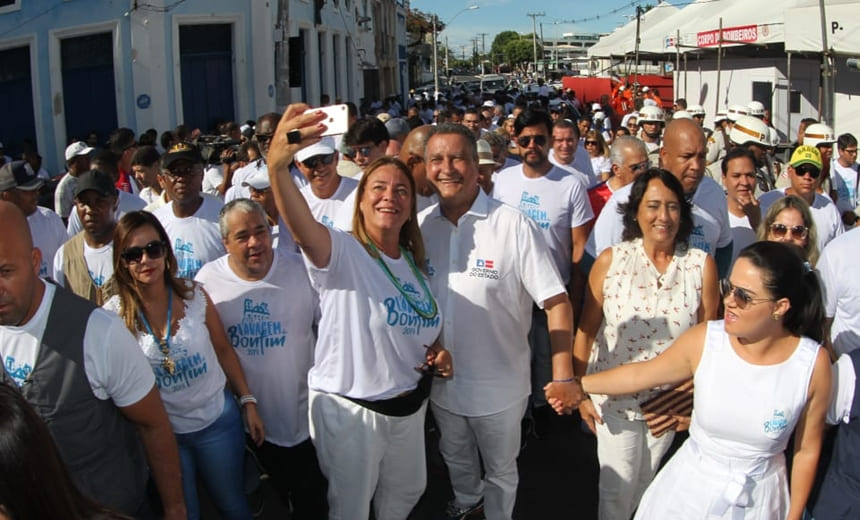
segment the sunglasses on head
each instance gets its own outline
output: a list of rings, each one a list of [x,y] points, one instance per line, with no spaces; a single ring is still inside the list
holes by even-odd
[[[820,173],[820,169],[814,166],[810,165],[802,165],[795,168],[796,173],[800,178],[808,174],[809,174],[811,178],[815,179],[819,177]]]
[[[345,155],[351,158],[357,157],[359,154],[367,158],[370,155],[372,148],[371,146],[363,146],[361,147],[350,147],[345,151]]]
[[[157,259],[163,257],[166,251],[167,244],[158,240],[154,240],[142,247],[129,247],[123,250],[120,255],[123,260],[130,264],[133,263],[140,262],[144,253],[151,259]]]
[[[799,225],[789,227],[780,223],[772,223],[769,228],[771,234],[777,238],[781,238],[786,235],[787,231],[791,233],[791,237],[798,240],[805,239],[808,235],[808,227]]]
[[[331,164],[334,159],[334,154],[327,154],[323,155],[318,155],[310,157],[301,162],[306,168],[311,169],[315,169],[319,164],[327,165]]]
[[[534,142],[536,146],[545,146],[547,142],[547,136],[543,135],[531,135],[527,136],[522,136],[518,137],[516,141],[518,145],[525,148],[529,146],[532,141]]]
[[[733,285],[728,278],[725,278],[720,281],[720,292],[723,299],[731,296],[739,309],[745,309],[754,304],[767,301],[772,301],[772,298],[754,298],[746,291],[748,290]]]

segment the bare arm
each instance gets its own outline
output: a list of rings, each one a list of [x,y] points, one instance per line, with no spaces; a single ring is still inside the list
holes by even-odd
[[[290,164],[295,153],[302,148],[317,142],[325,127],[320,123],[326,116],[320,112],[301,114],[310,107],[304,104],[293,104],[288,107],[280,121],[272,138],[272,142],[267,157],[267,164],[273,193],[278,210],[296,242],[313,265],[321,268],[328,265],[331,254],[331,237],[327,228],[315,219],[306,201],[292,180],[290,174]],[[297,144],[288,144],[286,134],[293,130],[300,130],[303,139]]]
[[[692,377],[700,359],[704,345],[707,323],[700,323],[685,332],[666,350],[655,358],[647,361],[625,364],[609,370],[583,377],[582,382],[583,390],[588,393],[596,393],[610,395],[624,395],[656,387],[661,385],[678,383]]]
[[[787,520],[800,520],[815,478],[825,426],[825,418],[831,395],[831,367],[826,349],[820,349],[816,361],[808,392],[807,404],[795,430],[794,451],[790,483],[790,502]]]
[[[163,503],[166,519],[185,520],[186,510],[183,496],[179,455],[175,437],[165,411],[157,388],[153,386],[149,393],[136,403],[119,409],[137,428],[146,453],[148,463]]]
[[[567,294],[563,292],[544,301],[544,308],[546,312],[552,350],[552,365],[553,381],[547,384],[544,388],[547,399],[558,413],[571,413],[572,409],[578,405],[582,398],[582,393],[578,384],[574,381],[571,349],[573,342],[573,320],[572,307]]]
[[[220,365],[225,374],[234,394],[239,396],[252,395],[248,385],[238,357],[231,345],[217,311],[208,294],[204,292],[206,299],[206,325],[209,332],[212,344]],[[242,407],[251,437],[259,447],[265,438],[264,426],[258,414],[256,403],[244,403]]]
[[[585,224],[572,228],[571,227],[572,249],[572,262],[576,267],[581,260],[585,250],[585,245],[588,238],[588,234],[591,227],[592,221],[590,221]]]
[[[717,319],[720,300],[717,269],[715,261],[710,255],[707,255],[703,270],[702,293],[700,306],[697,313],[699,323],[706,321]]]

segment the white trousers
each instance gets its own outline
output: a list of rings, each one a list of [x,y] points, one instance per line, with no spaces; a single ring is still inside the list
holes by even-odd
[[[435,419],[440,431],[440,451],[448,468],[457,506],[466,507],[476,504],[483,496],[485,517],[489,520],[511,520],[514,507],[518,483],[517,457],[519,452],[521,433],[520,425],[529,398],[525,397],[512,406],[498,413],[486,416],[468,417],[454,414],[431,403]],[[481,459],[484,465],[485,479],[481,479]]]
[[[426,401],[416,413],[405,417],[395,417],[379,414],[337,395],[309,390],[310,434],[316,450],[321,470],[328,480],[329,520],[367,519],[369,515],[369,505],[372,499],[375,518],[379,520],[405,520],[423,493],[426,485],[426,468],[424,438],[424,422],[426,411]]]
[[[602,416],[604,424],[596,424],[598,461],[600,465],[598,519],[603,520],[629,520],[637,506],[644,492],[654,477],[662,457],[669,448],[674,437],[674,432],[670,431],[657,438],[651,434],[645,421],[636,420],[632,421],[607,414]]]

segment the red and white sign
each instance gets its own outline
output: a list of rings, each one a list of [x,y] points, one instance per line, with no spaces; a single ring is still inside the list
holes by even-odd
[[[758,40],[759,32],[757,24],[756,25],[742,26],[726,28],[722,28],[722,39],[724,44],[739,43],[753,43]],[[719,37],[720,29],[707,31],[697,33],[697,47],[711,47],[719,45]]]

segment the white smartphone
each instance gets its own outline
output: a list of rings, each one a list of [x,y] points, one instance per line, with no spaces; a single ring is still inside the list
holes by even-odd
[[[308,112],[312,112],[321,111],[325,113],[327,117],[322,122],[327,126],[327,130],[321,136],[329,136],[343,134],[348,130],[348,107],[344,104],[313,108],[309,109]]]

